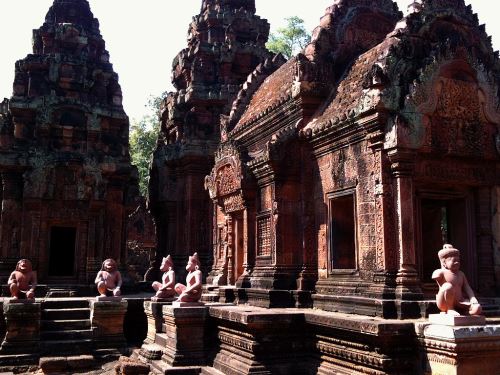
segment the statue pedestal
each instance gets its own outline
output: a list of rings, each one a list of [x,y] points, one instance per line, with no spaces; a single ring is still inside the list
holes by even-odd
[[[420,348],[420,355],[423,374],[432,374],[466,375],[485,374],[500,374],[500,363],[498,359],[500,355],[500,325],[451,326],[426,323],[418,323],[416,327]]]
[[[124,317],[127,310],[128,301],[91,301],[91,324],[93,332],[94,342],[94,346],[99,349],[106,348],[118,348],[127,346],[123,331],[123,327]]]
[[[122,297],[120,296],[98,296],[94,299],[99,302],[118,302],[122,301]]]
[[[429,322],[432,324],[451,326],[472,326],[485,325],[486,321],[485,316],[467,316],[459,315],[459,316],[442,313],[438,314],[429,314]]]
[[[147,336],[138,353],[142,357],[147,360],[160,360],[163,354],[163,347],[156,343],[157,339],[157,335],[161,335],[163,324],[163,315],[162,308],[166,305],[171,305],[171,302],[157,302],[152,300],[152,301],[144,301],[144,311],[147,317],[148,325]]]
[[[174,301],[173,303],[172,301],[172,306],[176,308],[183,308],[198,307],[206,305],[202,302],[182,302]]]
[[[205,327],[208,314],[208,307],[201,306],[183,307],[163,306],[163,318],[165,323],[163,331],[166,335],[166,339],[164,351],[162,358],[164,362],[171,366],[196,366],[205,364]]]
[[[171,305],[171,302],[166,302],[144,301],[144,310],[147,317],[148,325],[147,338],[146,336],[145,343],[147,344],[151,344],[155,343],[156,334],[162,332],[163,318],[163,313],[162,308],[166,305]]]
[[[5,318],[6,328],[6,333],[0,349],[0,354],[39,354],[40,335],[41,304],[33,301],[13,300],[11,301],[5,301],[3,305],[3,313]]]
[[[172,303],[177,298],[173,297],[165,298],[159,297],[153,296],[155,297],[151,297],[151,301],[153,302],[164,303]]]

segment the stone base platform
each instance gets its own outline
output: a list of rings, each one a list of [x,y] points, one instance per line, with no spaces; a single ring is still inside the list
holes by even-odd
[[[281,308],[271,309],[242,305],[208,304],[200,307],[178,308],[168,305],[156,305],[146,300],[145,309],[150,311],[150,326],[154,335],[154,342],[147,343],[134,353],[135,357],[150,364],[152,368],[161,373],[200,373],[213,375],[280,374],[302,375],[329,374],[413,374],[418,362],[415,328],[415,321],[388,320],[379,318],[296,308]],[[161,318],[157,315],[161,307]]]
[[[420,347],[420,359],[421,363],[418,373],[428,375],[435,374],[468,375],[500,374],[500,330],[500,325],[458,326],[452,326],[427,323],[416,324],[416,330]]]
[[[409,300],[404,300],[388,299],[349,295],[332,295],[312,294],[313,307],[326,311],[372,316],[375,316],[388,319],[416,319],[425,317],[426,313],[429,308],[427,301]]]
[[[213,306],[208,309],[209,316],[208,325],[213,328],[211,340],[218,342],[210,368],[201,369],[203,374],[227,374],[232,375],[257,374],[299,374],[303,375],[324,374],[413,374],[417,363],[414,322],[382,319],[378,318],[304,309],[269,309],[241,305],[239,306]]]

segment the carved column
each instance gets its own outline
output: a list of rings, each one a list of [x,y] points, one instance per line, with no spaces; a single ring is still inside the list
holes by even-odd
[[[413,176],[415,161],[415,152],[410,150],[400,149],[395,149],[388,152],[388,155],[391,162],[391,169],[394,180],[395,194],[396,222],[398,234],[397,243],[397,247],[399,263],[399,267],[396,280],[397,284],[397,298],[401,300],[420,300],[422,297],[422,292],[420,286],[420,282],[416,266],[416,253],[414,232],[415,228],[414,192],[413,185]],[[406,305],[402,301],[400,314],[402,317],[419,316],[418,307],[414,304]]]

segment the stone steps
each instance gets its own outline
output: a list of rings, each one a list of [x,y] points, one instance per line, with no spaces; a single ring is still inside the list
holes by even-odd
[[[153,370],[158,373],[168,375],[199,375],[201,371],[201,367],[197,366],[175,367],[170,366],[163,361],[159,360],[151,361],[150,365]]]
[[[70,339],[68,340],[52,340],[42,341],[40,344],[41,355],[45,356],[59,354],[57,355],[87,354],[91,353],[93,348],[93,343],[92,339],[81,339],[77,341]]]
[[[46,331],[42,331],[39,338],[43,341],[56,341],[73,340],[71,341],[78,340],[83,340],[92,339],[92,329],[81,330],[77,330],[71,329],[73,330],[64,330]]]
[[[218,370],[212,367],[203,367],[201,370],[200,374],[203,375],[225,375],[225,374]]]
[[[204,293],[206,294],[202,294],[201,301],[201,302],[208,303],[212,303],[219,302],[219,300],[220,298],[218,293]]]
[[[7,371],[9,367],[15,367],[19,369],[23,366],[35,365],[38,361],[38,356],[34,354],[2,354],[0,357],[0,375]]]
[[[79,308],[89,308],[89,300],[85,299],[45,299],[42,304],[42,308],[47,309],[58,309]]]
[[[89,319],[90,313],[90,308],[75,308],[53,309],[44,309],[42,306],[42,320],[84,320]]]
[[[162,347],[166,347],[167,345],[168,337],[166,333],[156,333],[155,338],[155,344],[156,344]]]
[[[93,332],[91,328],[89,300],[83,299],[46,299],[42,304],[42,315],[40,335],[40,343],[42,355],[47,356],[77,355],[88,354],[93,350]]]
[[[77,320],[41,320],[41,328],[42,332],[45,331],[54,331],[71,330],[75,330],[90,329],[91,324],[89,319],[81,319]]]
[[[204,285],[203,287],[203,291],[201,299],[201,302],[208,303],[219,302],[219,288],[218,286],[208,285]]]
[[[54,357],[45,357],[41,358],[39,362],[39,366],[45,374],[69,373],[73,373],[79,372],[85,369],[89,369],[96,366],[96,362],[95,358],[91,355],[80,355],[78,356],[72,356],[66,357],[62,356]]]

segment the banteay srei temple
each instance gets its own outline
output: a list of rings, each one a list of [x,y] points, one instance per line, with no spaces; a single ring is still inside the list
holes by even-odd
[[[266,49],[271,25],[259,15],[255,0],[199,0],[201,9],[188,26],[187,46],[173,59],[172,80],[175,89],[161,102],[157,146],[151,158],[148,196],[139,195],[137,168],[132,164],[129,149],[129,119],[122,105],[122,90],[88,0],[54,0],[41,27],[33,31],[33,50],[16,62],[12,96],[0,103],[0,285],[0,374],[197,374],[210,375],[417,374],[500,375],[500,58],[473,9],[462,0],[421,0],[412,2],[405,16],[391,0],[332,0],[304,49],[289,59]]]

